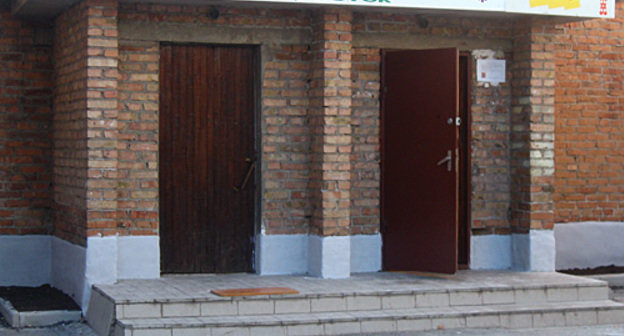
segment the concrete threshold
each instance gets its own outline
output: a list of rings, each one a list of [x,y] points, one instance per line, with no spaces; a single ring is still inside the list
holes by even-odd
[[[69,322],[80,321],[82,316],[80,311],[55,310],[49,311],[35,311],[21,312],[16,310],[9,301],[0,298],[0,312],[11,327],[16,328],[41,327],[54,325],[63,322]]]

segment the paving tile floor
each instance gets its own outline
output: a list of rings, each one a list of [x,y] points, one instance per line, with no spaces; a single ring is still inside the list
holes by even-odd
[[[97,286],[118,303],[128,302],[159,301],[200,298],[219,299],[209,291],[217,289],[264,287],[290,287],[296,289],[303,295],[334,295],[385,291],[395,293],[410,292],[416,290],[440,290],[468,288],[509,288],[516,285],[542,287],[546,285],[566,285],[583,283],[592,284],[598,280],[576,277],[560,273],[493,271],[459,271],[454,275],[445,276],[382,272],[355,275],[347,279],[322,279],[305,276],[262,276],[250,274],[204,275],[164,276],[159,279],[147,280],[123,280],[114,285],[103,285]]]

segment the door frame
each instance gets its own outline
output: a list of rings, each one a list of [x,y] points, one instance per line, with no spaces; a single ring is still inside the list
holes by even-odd
[[[458,164],[460,168],[458,186],[460,189],[463,181],[464,190],[459,190],[457,202],[465,204],[464,220],[461,220],[460,207],[458,205],[457,214],[460,217],[458,221],[458,241],[457,252],[460,255],[460,239],[462,238],[459,233],[463,225],[466,233],[463,238],[465,246],[465,263],[462,263],[460,256],[457,257],[458,264],[456,269],[469,269],[470,263],[471,240],[472,232],[471,190],[472,182],[472,161],[471,157],[472,153],[472,87],[473,65],[472,54],[468,51],[459,51],[458,80],[462,80],[462,59],[465,59],[466,69],[465,67],[466,76],[465,80],[466,108],[463,112],[460,108],[459,115],[462,120],[461,124],[466,126],[464,139],[460,136],[459,142],[466,140],[466,147],[467,151],[465,155],[461,155]],[[385,194],[381,190],[383,190],[383,164],[384,132],[385,114],[384,97],[386,88],[383,85],[383,75],[386,70],[386,66],[383,55],[387,51],[412,50],[412,49],[389,49],[380,49],[381,63],[380,70],[381,76],[380,85],[380,123],[379,130],[380,158],[380,230],[382,234],[385,230],[384,213]],[[459,90],[462,86],[460,82]],[[459,97],[461,101],[461,91]],[[461,115],[465,112],[465,116]]]
[[[262,180],[262,129],[261,125],[262,111],[262,63],[263,45],[258,44],[218,43],[182,41],[170,41],[160,40],[158,43],[159,53],[162,46],[167,45],[182,45],[191,46],[198,45],[202,46],[227,47],[248,47],[252,49],[252,65],[255,78],[252,84],[254,110],[252,114],[253,120],[253,144],[255,156],[255,167],[252,176],[255,185],[253,205],[254,207],[253,224],[253,235],[250,242],[250,268],[253,274],[257,272],[257,266],[258,254],[256,237],[261,230],[262,206],[261,200],[263,187]],[[160,274],[166,274],[162,270],[162,266],[160,266]],[[160,142],[160,125],[158,131],[158,137]],[[159,238],[160,236],[160,214],[159,216]],[[160,105],[159,110],[158,122],[160,123]],[[160,160],[160,148],[158,154],[158,160]],[[158,202],[159,206],[160,213],[160,202]],[[159,100],[161,94],[159,91]],[[160,167],[158,173],[160,176]]]
[[[462,221],[462,213],[459,214],[460,217],[458,230],[462,230],[462,225],[465,231],[465,235],[463,238],[465,246],[465,263],[458,257],[458,269],[469,269],[470,259],[472,228],[472,213],[471,209],[472,204],[471,200],[472,190],[472,102],[472,91],[473,61],[471,53],[467,51],[460,51],[459,55],[460,89],[462,86],[461,82],[462,76],[462,60],[465,60],[465,80],[466,108],[463,112],[461,108],[459,112],[466,135],[462,138],[462,132],[460,128],[460,143],[465,140],[466,153],[460,156],[459,168],[460,166],[459,194],[458,196],[460,204],[465,204],[464,217]],[[460,249],[462,237],[458,232],[458,253],[461,253]],[[460,91],[460,106],[461,104],[461,89]],[[462,194],[462,186],[464,187]]]

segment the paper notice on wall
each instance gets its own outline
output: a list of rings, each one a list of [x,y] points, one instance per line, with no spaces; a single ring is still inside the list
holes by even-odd
[[[504,83],[506,80],[506,64],[505,60],[491,59],[477,59],[477,81],[482,82],[488,82],[493,84]]]

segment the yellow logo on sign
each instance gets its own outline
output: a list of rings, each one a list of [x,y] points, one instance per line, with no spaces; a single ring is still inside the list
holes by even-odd
[[[549,9],[550,8],[564,7],[566,9],[570,9],[579,8],[581,7],[580,0],[530,0],[530,6],[532,7],[536,7],[548,5]]]

